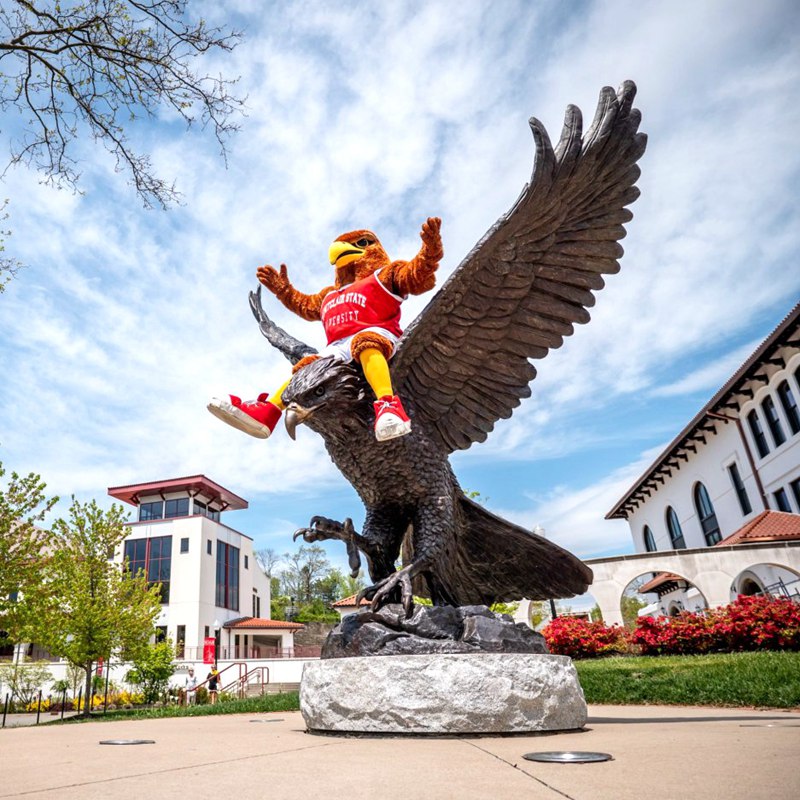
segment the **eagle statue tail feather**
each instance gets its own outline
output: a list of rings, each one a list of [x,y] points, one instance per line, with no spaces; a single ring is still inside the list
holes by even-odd
[[[477,503],[463,495],[457,499],[464,524],[457,527],[455,556],[446,569],[448,574],[439,576],[440,582],[446,586],[456,603],[462,605],[513,601],[521,599],[540,600],[571,597],[584,593],[593,581],[592,570],[571,553],[544,538],[493,514]]]

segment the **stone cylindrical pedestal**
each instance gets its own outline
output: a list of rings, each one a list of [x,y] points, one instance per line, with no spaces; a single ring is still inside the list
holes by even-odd
[[[529,654],[477,653],[339,658],[307,663],[304,669],[300,693],[301,712],[309,730],[321,732],[435,735],[522,733],[579,729],[584,726],[587,716],[586,703],[571,659],[564,656]]]

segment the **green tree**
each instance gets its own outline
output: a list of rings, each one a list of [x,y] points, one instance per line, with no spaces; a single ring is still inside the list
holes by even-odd
[[[126,535],[124,510],[115,504],[106,513],[93,501],[83,504],[73,499],[68,521],[59,518],[54,524],[49,545],[51,552],[43,588],[32,597],[22,633],[27,641],[35,641],[84,670],[86,697],[90,695],[93,666],[101,656],[108,663],[113,655],[124,660],[135,660],[146,650],[160,609],[160,585],[148,586],[144,574],[132,575],[111,560]],[[91,708],[87,702],[83,713],[88,716]]]
[[[630,594],[623,594],[620,603],[624,627],[631,629],[635,628],[639,610],[647,606],[648,602],[640,597]]]
[[[325,577],[330,571],[330,564],[322,547],[318,545],[301,545],[295,554],[285,553],[283,558],[287,565],[281,573],[282,594],[295,598],[296,604],[310,603],[318,594],[319,581]]]
[[[126,681],[135,685],[142,691],[145,703],[154,703],[165,693],[174,670],[175,646],[169,638],[148,646],[140,651],[133,660],[133,667],[126,676]]]
[[[47,535],[38,525],[59,498],[47,499],[44,493],[45,485],[39,476],[32,473],[22,478],[13,472],[4,489],[0,486],[0,630],[11,632],[13,642],[21,641],[13,635],[21,624],[17,618],[23,605],[20,601],[32,596],[40,585],[45,559],[44,547]],[[0,480],[7,474],[0,462]]]

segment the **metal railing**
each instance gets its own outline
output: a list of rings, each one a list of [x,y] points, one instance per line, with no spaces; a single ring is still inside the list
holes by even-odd
[[[258,666],[249,670],[231,683],[221,688],[221,692],[227,692],[234,691],[239,698],[244,698],[247,694],[247,690],[254,685],[260,687],[260,691],[263,696],[264,688],[269,682],[269,668],[265,666]],[[259,680],[252,680],[255,678]]]

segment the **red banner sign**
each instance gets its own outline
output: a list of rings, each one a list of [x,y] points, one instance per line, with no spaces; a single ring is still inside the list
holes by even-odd
[[[215,637],[204,637],[203,656],[203,664],[211,664],[215,663],[215,648],[216,642]]]

